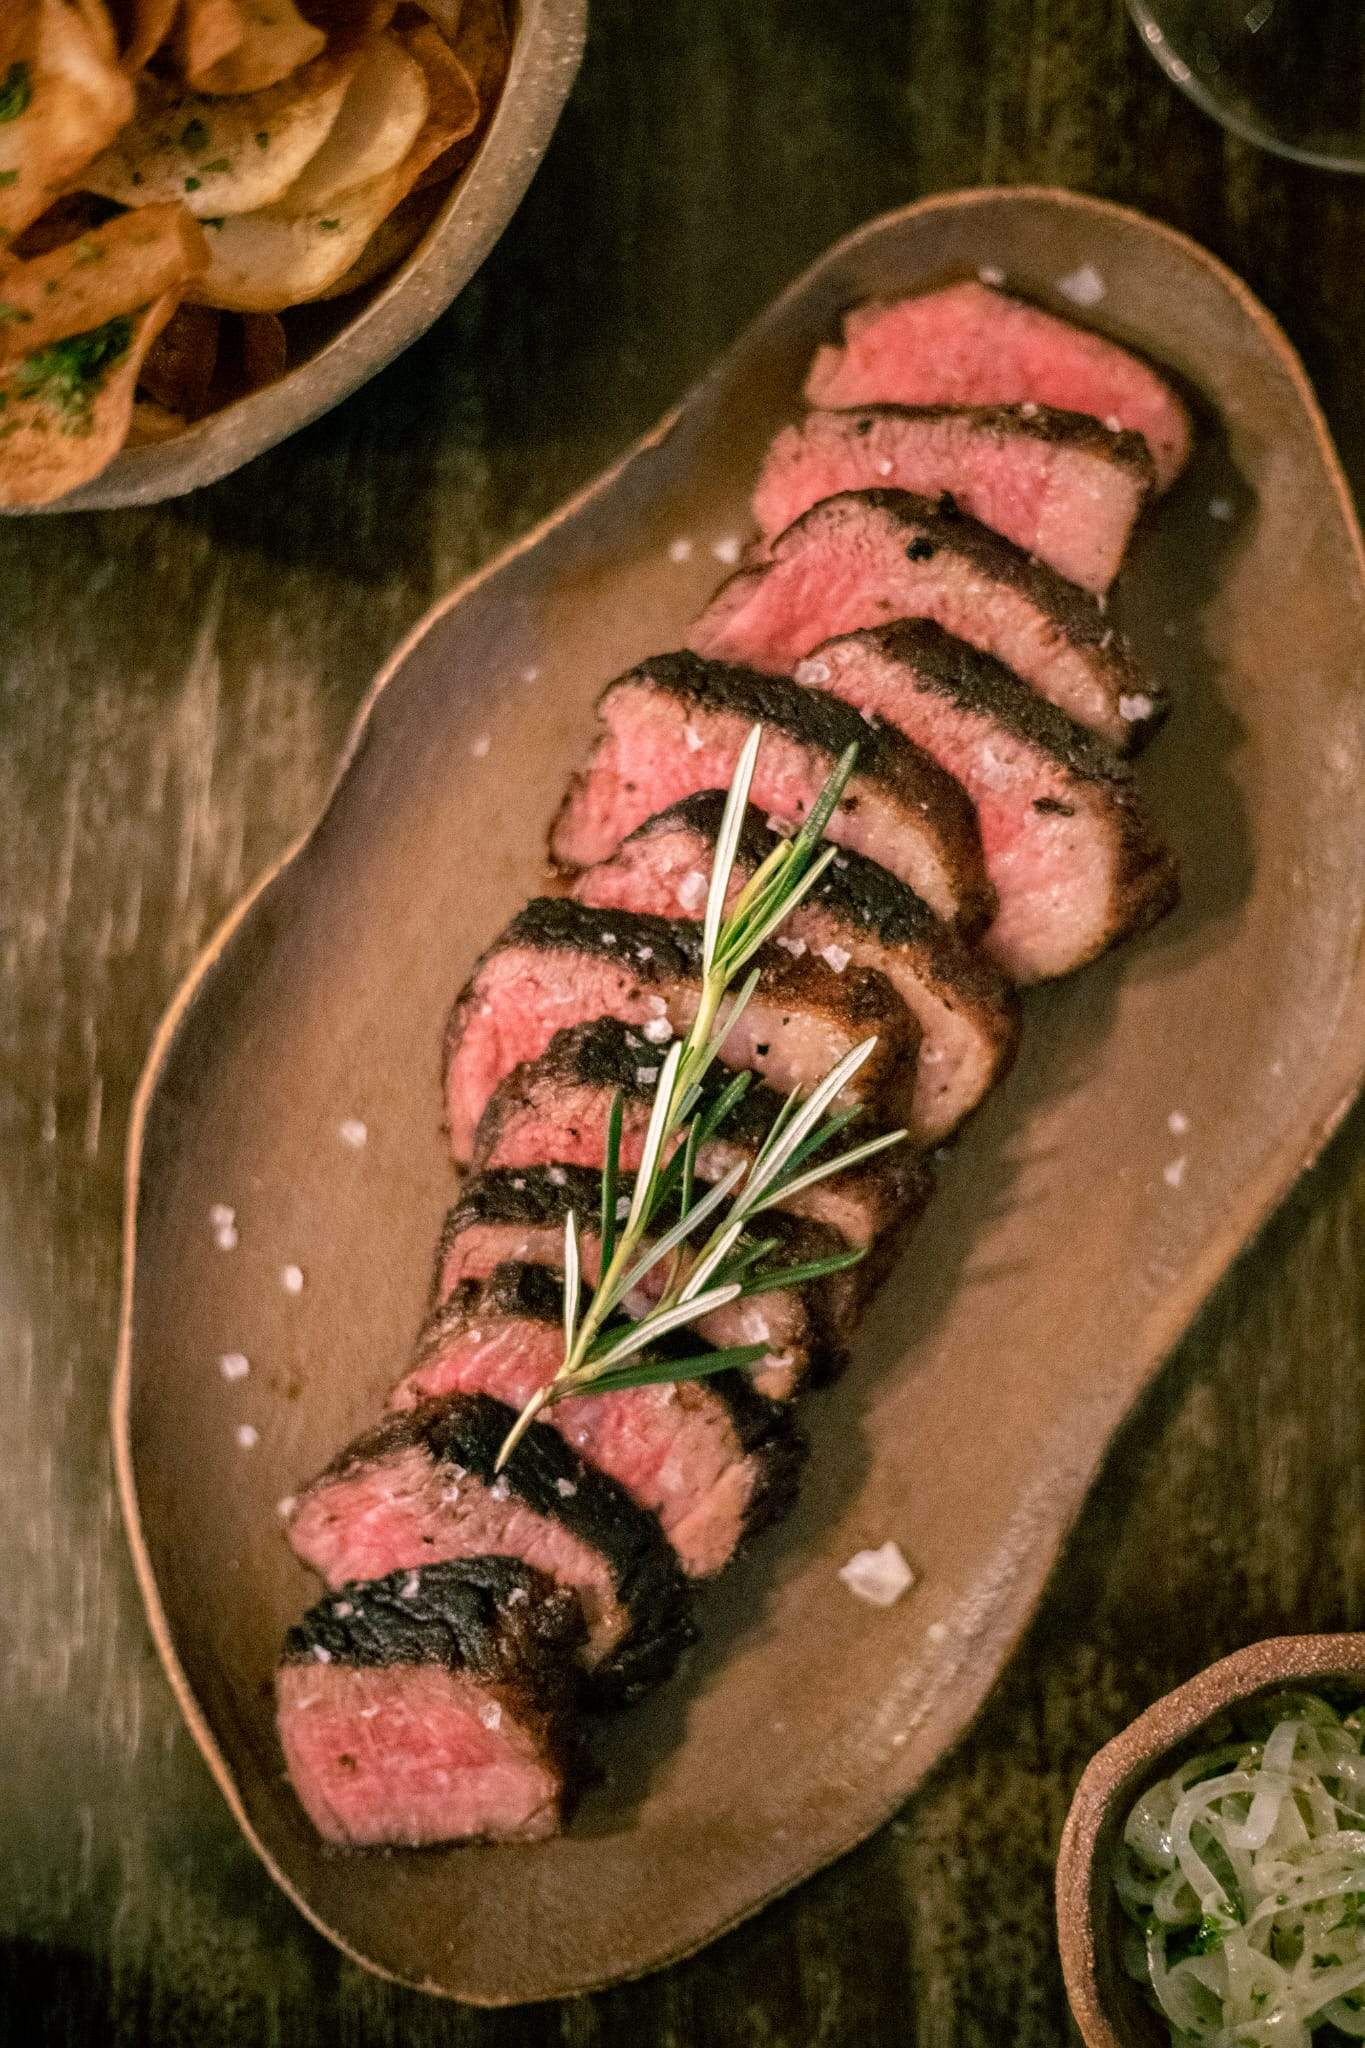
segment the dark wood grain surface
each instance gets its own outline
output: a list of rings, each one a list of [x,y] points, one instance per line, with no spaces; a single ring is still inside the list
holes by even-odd
[[[482,274],[427,339],[330,419],[214,490],[153,511],[0,524],[0,1455],[0,2043],[328,2047],[790,2048],[1062,2042],[1068,2029],[1051,1928],[1051,1862],[1072,1785],[1093,1748],[1156,1693],[1232,1646],[1275,1631],[1365,1624],[1365,1293],[1360,1112],[1227,1282],[1116,1447],[1038,1617],[974,1731],[888,1831],[687,1965],[597,1998],[500,2015],[461,2011],[391,1989],[339,1960],[273,1890],[241,1841],[180,1723],[146,1634],[113,1504],[105,1421],[116,1309],[122,1149],[131,1094],[158,1013],[233,898],[313,815],[363,686],[398,634],[446,587],[545,514],[654,419],[775,289],[850,225],[920,194],[980,182],[1057,182],[1139,205],[1200,238],[1244,275],[1302,348],[1358,489],[1365,475],[1365,185],[1282,165],[1226,138],[1166,85],[1108,0],[597,0],[587,63],[560,133],[524,207]]]

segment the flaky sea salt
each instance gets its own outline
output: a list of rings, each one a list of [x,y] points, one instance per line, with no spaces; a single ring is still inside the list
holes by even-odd
[[[712,543],[711,552],[714,558],[725,566],[732,566],[738,563],[740,557],[742,544],[739,538],[734,536],[726,536]]]
[[[323,1665],[329,1664],[332,1660],[332,1653],[320,1644],[313,1646],[313,1653],[314,1660]]]
[[[475,759],[482,759],[487,757],[491,749],[491,737],[486,734],[480,734],[472,743],[470,749],[471,756]]]
[[[529,1604],[529,1592],[523,1585],[512,1588],[507,1597],[506,1604],[509,1608],[519,1607]]]
[[[521,679],[528,684],[533,684],[538,681],[541,673],[539,667],[533,665],[522,668]]]
[[[1103,423],[1108,430],[1115,433],[1123,431],[1123,425],[1120,417],[1114,414],[1105,416]]]
[[[652,1018],[661,1019],[666,1016],[667,1004],[661,996],[651,994],[646,1000],[646,1008]],[[648,1026],[643,1027],[648,1034]]]
[[[489,1487],[489,1497],[499,1503],[505,1502],[510,1496],[510,1483],[506,1477],[500,1477]]]
[[[1186,1156],[1182,1155],[1168,1164],[1163,1170],[1163,1178],[1167,1186],[1177,1190],[1183,1182],[1188,1162]]]
[[[297,1504],[297,1496],[289,1495],[279,1499],[276,1504],[276,1511],[278,1518],[287,1519],[292,1515]]]
[[[794,958],[802,957],[808,950],[807,943],[804,939],[787,937],[779,935],[774,942]]]
[[[687,724],[684,728],[684,740],[686,748],[690,752],[700,751],[704,743],[702,737],[691,724]]]
[[[1174,1110],[1167,1117],[1167,1127],[1171,1134],[1177,1136],[1184,1136],[1190,1130],[1190,1120],[1182,1111]]]
[[[240,1424],[235,1433],[236,1442],[240,1448],[247,1450],[255,1447],[259,1441],[259,1432],[249,1423]]]
[[[799,663],[794,672],[794,679],[799,683],[807,686],[821,684],[830,681],[831,672],[828,662],[817,658],[809,657]]]
[[[877,474],[887,478],[894,473],[894,462],[889,458],[880,458],[876,465]]]
[[[642,1087],[651,1086],[657,1081],[661,1068],[657,1065],[652,1066],[636,1066],[636,1081]]]
[[[842,947],[832,942],[821,949],[821,956],[836,974],[842,974],[850,963],[852,955]]]
[[[567,1174],[564,1167],[553,1165],[548,1168],[547,1177],[553,1186],[562,1187],[567,1184]]]
[[[1218,495],[1209,501],[1208,510],[1210,517],[1219,522],[1231,522],[1235,515],[1235,508],[1231,499]]]
[[[898,1545],[889,1540],[878,1548],[859,1551],[839,1570],[838,1576],[855,1596],[881,1607],[888,1607],[898,1601],[914,1583],[914,1574]]]
[[[483,1725],[491,1731],[498,1729],[501,1724],[502,1716],[501,1708],[496,1701],[487,1701],[479,1707],[479,1718]]]
[[[415,1571],[411,1571],[403,1580],[399,1589],[401,1597],[409,1600],[417,1596],[420,1586],[420,1575]]]
[[[350,1617],[354,1612],[353,1604],[346,1600],[340,1600],[333,1603],[332,1612],[335,1618],[344,1619]]]
[[[978,267],[977,274],[979,281],[992,288],[999,288],[1003,286],[1006,280],[1006,272],[997,265],[986,264]]]
[[[693,552],[693,542],[689,537],[679,536],[670,543],[668,550],[669,559],[673,562],[679,564],[685,563],[691,559]]]
[[[1154,707],[1153,699],[1144,693],[1120,694],[1119,703],[1120,716],[1127,722],[1141,722],[1151,717]]]
[[[219,1368],[224,1380],[233,1381],[245,1378],[250,1373],[250,1364],[248,1358],[240,1352],[228,1352],[219,1358]]]
[[[642,1027],[642,1035],[649,1043],[657,1045],[669,1042],[673,1036],[673,1029],[666,1015],[649,1019]]]
[[[340,1123],[338,1133],[341,1140],[348,1147],[356,1150],[363,1149],[367,1141],[368,1133],[366,1124],[358,1118],[350,1117]]]
[[[631,1203],[631,1198],[625,1194],[617,1198],[615,1213],[617,1222],[623,1222],[629,1214]]]
[[[290,1263],[283,1266],[280,1273],[281,1284],[286,1293],[296,1297],[301,1294],[305,1284],[303,1270],[296,1264]]]
[[[1057,280],[1057,290],[1075,304],[1084,307],[1092,307],[1098,304],[1105,298],[1107,289],[1104,279],[1092,264],[1086,263]]]
[[[705,873],[700,870],[693,870],[686,874],[678,885],[676,893],[680,905],[686,912],[692,912],[700,908],[705,901],[708,891],[708,882]]]
[[[556,1492],[562,1498],[571,1498],[576,1496],[578,1489],[575,1483],[562,1477],[555,1481]]]

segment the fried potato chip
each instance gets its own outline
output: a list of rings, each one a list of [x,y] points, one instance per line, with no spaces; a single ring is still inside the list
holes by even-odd
[[[337,120],[363,53],[355,49],[321,55],[290,79],[246,97],[222,99],[189,92],[168,80],[148,75],[138,82],[137,113],[100,157],[80,177],[85,188],[128,206],[177,199],[200,219],[214,220],[270,206],[285,193],[324,144]]]
[[[102,61],[111,65],[118,59],[118,41],[114,23],[103,0],[75,0],[75,4],[90,33],[92,41]]]
[[[237,0],[182,0],[182,13],[176,48],[179,68],[183,77],[193,85],[241,46],[246,36],[245,18]]]
[[[275,313],[248,313],[242,316],[242,340],[241,353],[243,373],[248,389],[255,390],[275,381],[286,372],[288,360],[288,340],[284,324]]]
[[[99,473],[123,445],[130,425],[135,389],[145,355],[175,307],[170,294],[131,316],[122,316],[89,333],[54,342],[19,359],[0,375],[0,506],[38,505],[57,499]]]
[[[165,409],[192,420],[207,412],[218,364],[221,316],[213,309],[180,304],[148,351],[139,376],[140,389]]]
[[[339,196],[390,172],[408,155],[427,117],[430,96],[423,68],[395,37],[384,34],[362,58],[352,78],[338,116],[325,141],[281,200],[281,204],[296,213],[314,212]]]
[[[179,0],[125,0],[124,34],[120,65],[126,74],[132,76],[141,71],[170,35],[179,6]]]
[[[214,95],[251,94],[281,82],[321,53],[326,41],[325,33],[304,19],[290,0],[236,0],[243,24],[243,36],[228,52],[203,70],[186,70],[187,81],[195,90]]]
[[[67,0],[37,0],[17,56],[0,76],[0,242],[11,240],[45,210],[62,189],[109,141],[133,111],[132,85],[101,49],[100,42],[79,9]]]
[[[189,422],[184,418],[149,399],[138,397],[133,405],[126,445],[132,447],[157,444],[173,439],[184,431]]]
[[[88,331],[174,291],[209,263],[203,232],[181,206],[160,205],[125,214],[46,253],[0,270],[0,365],[51,342]]]
[[[444,202],[445,192],[420,185],[380,224],[351,268],[317,297],[319,301],[336,299],[369,285],[398,267],[418,246]]]
[[[455,52],[473,80],[481,103],[485,107],[491,107],[502,87],[510,64],[511,48],[510,37],[501,0],[463,0],[454,44]]]
[[[457,39],[464,0],[416,0],[418,4],[436,26],[447,41],[453,45]]]

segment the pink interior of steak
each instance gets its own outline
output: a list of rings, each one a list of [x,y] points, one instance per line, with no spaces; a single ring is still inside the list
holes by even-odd
[[[500,1481],[488,1488],[475,1475],[430,1457],[419,1445],[412,1445],[323,1476],[301,1497],[288,1529],[296,1554],[332,1587],[457,1558],[487,1555],[519,1557],[579,1596],[588,1633],[584,1662],[594,1667],[621,1641],[628,1624],[605,1559],[561,1524],[533,1511]]]
[[[524,1725],[513,1693],[435,1664],[363,1666],[306,1662],[284,1664],[277,1675],[278,1728],[293,1783],[310,1819],[327,1841],[354,1846],[412,1846],[464,1839],[538,1839],[556,1831],[563,1785],[559,1771],[544,1755],[539,1730]]]
[[[999,912],[983,944],[1005,972],[1024,982],[1068,971],[1092,957],[1109,936],[1114,902],[1114,834],[1104,823],[1104,790],[1073,776],[1045,750],[1016,737],[985,714],[967,709],[930,687],[918,687],[914,668],[855,639],[821,648],[798,668],[799,681],[827,691],[903,730],[961,781],[976,805],[988,870],[999,897]]]
[[[577,779],[552,841],[556,857],[581,868],[606,859],[639,824],[683,797],[729,785],[751,725],[727,709],[686,703],[670,693],[626,681],[611,689],[600,707],[604,729],[587,770]],[[856,777],[829,823],[828,837],[874,859],[917,891],[942,916],[952,920],[962,907],[956,880],[929,825],[872,779]],[[806,818],[834,763],[773,728],[766,729],[750,790],[753,805],[789,827]]]
[[[819,500],[851,490],[891,486],[935,498],[946,491],[964,511],[1079,584],[1103,593],[1117,572],[1150,481],[1131,464],[1071,439],[1044,437],[1021,423],[1011,432],[1007,412],[963,410],[959,412],[816,412],[778,434],[768,452],[753,499],[754,516],[765,536],[779,534]]]
[[[979,1002],[955,1000],[951,988],[942,988],[922,948],[887,946],[822,903],[807,899],[789,915],[776,942],[790,951],[836,960],[843,957],[886,974],[922,1033],[906,1101],[896,1109],[907,1116],[914,1136],[936,1144],[976,1106],[994,1079],[1000,1058],[1000,1037],[983,1028]],[[625,842],[610,860],[584,872],[576,881],[574,894],[586,903],[669,916],[701,916],[714,845],[693,827],[680,823]],[[737,870],[730,894],[732,901],[745,880]]]
[[[585,1461],[618,1481],[638,1504],[656,1513],[685,1570],[692,1576],[710,1575],[729,1561],[738,1542],[757,1474],[753,1462],[741,1450],[724,1407],[714,1390],[698,1385],[643,1387],[610,1394],[577,1396],[558,1404],[544,1415]],[[395,1389],[394,1406],[457,1392],[486,1392],[518,1409],[553,1375],[562,1357],[562,1340],[552,1326],[508,1317],[473,1326],[451,1337]]]
[[[512,945],[493,952],[483,964],[447,1065],[447,1112],[452,1149],[458,1159],[467,1161],[480,1114],[497,1083],[519,1063],[537,1058],[560,1028],[608,1015],[645,1028],[667,1022],[673,1034],[685,1032],[697,1010],[698,986],[663,979],[647,984],[598,955],[563,948]],[[845,1090],[841,1101],[866,1101],[882,1088],[904,1049],[890,1019],[864,1028],[841,1008],[815,999],[807,1009],[773,998],[761,987],[724,1039],[726,1062],[761,1073],[779,1091],[813,1088],[846,1053],[876,1031],[878,1049]]]
[[[822,346],[813,360],[805,391],[811,405],[846,408],[875,403],[981,405],[1030,401],[1084,413],[1144,435],[1163,490],[1184,467],[1191,441],[1188,411],[1167,382],[1145,362],[1100,335],[970,279],[917,297],[857,306],[845,317],[843,346]]]
[[[565,1164],[602,1168],[611,1098],[607,1089],[555,1080],[546,1084],[543,1097],[532,1083],[530,1093],[503,1096],[486,1125],[488,1143],[481,1137],[476,1163],[481,1167],[535,1165],[551,1158]],[[873,1171],[855,1172],[819,1184],[784,1203],[792,1213],[830,1224],[850,1244],[865,1246],[898,1219],[894,1205],[878,1198],[883,1178]],[[621,1153],[622,1170],[638,1170],[649,1114],[649,1100],[636,1097],[624,1102]],[[699,1177],[708,1183],[719,1179],[747,1154],[720,1138],[700,1149],[697,1163]]]
[[[779,539],[769,564],[731,577],[693,626],[688,644],[700,654],[787,674],[824,639],[902,618],[926,618],[1004,663],[1070,715],[1121,745],[1152,707],[1133,703],[1124,711],[1093,653],[1073,645],[1059,623],[1016,586],[987,576],[965,550],[918,533],[915,524],[855,494],[825,501]],[[862,847],[885,865],[901,872],[875,848]]]
[[[763,1342],[771,1347],[766,1357],[749,1369],[749,1376],[758,1390],[773,1399],[787,1399],[809,1363],[810,1323],[799,1294],[778,1289],[754,1301],[739,1301],[719,1308],[690,1326],[702,1343],[721,1348]],[[464,1280],[486,1280],[502,1262],[519,1262],[563,1270],[564,1232],[559,1225],[519,1225],[474,1223],[464,1230],[446,1251],[438,1281],[438,1298],[445,1301]],[[600,1241],[588,1218],[578,1218],[578,1238],[583,1271],[588,1282],[595,1285],[600,1273]],[[635,1309],[658,1300],[670,1275],[671,1262],[665,1259],[641,1279]]]

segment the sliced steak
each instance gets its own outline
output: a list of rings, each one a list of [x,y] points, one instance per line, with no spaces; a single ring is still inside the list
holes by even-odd
[[[1168,487],[1188,458],[1191,436],[1188,411],[1168,382],[1148,363],[1112,341],[1013,296],[968,279],[916,297],[863,303],[844,315],[842,344],[821,347],[813,360],[805,387],[808,402],[819,407],[850,407],[887,402],[914,405],[996,405],[1029,402],[1092,415],[1107,424],[1143,435],[1150,452],[1160,489]]]
[[[998,972],[899,879],[859,854],[842,850],[787,920],[774,943],[798,957],[808,952],[837,967],[850,961],[880,970],[900,995],[920,1027],[920,1045],[906,1104],[900,1106],[916,1139],[932,1146],[947,1137],[1010,1066],[1018,1043],[1019,1004]],[[726,798],[714,790],[684,799],[637,828],[609,861],[586,871],[575,884],[575,895],[589,903],[668,915],[701,916]],[[751,806],[737,846],[731,900],[770,851],[774,837]]]
[[[686,795],[727,786],[753,725],[765,728],[752,783],[752,802],[790,825],[805,817],[846,747],[858,745],[858,763],[827,829],[830,838],[874,858],[912,887],[941,915],[975,931],[995,910],[985,878],[974,816],[956,783],[897,735],[876,732],[843,706],[830,718],[828,702],[781,679],[683,653],[657,657],[609,684],[598,703],[603,732],[587,766],[575,775],[551,834],[551,854],[566,867],[581,868],[603,860],[644,820]]]
[[[354,1441],[298,1498],[287,1528],[295,1553],[333,1588],[439,1562],[489,1555],[519,1558],[579,1597],[586,1627],[583,1661],[603,1696],[628,1699],[668,1672],[692,1634],[687,1595],[674,1555],[653,1516],[641,1509],[618,1483],[578,1457],[558,1431],[537,1424],[528,1431],[500,1475],[495,1460],[518,1411],[496,1399],[462,1395],[412,1413],[395,1414]]]
[[[464,1281],[487,1279],[496,1267],[511,1261],[562,1273],[566,1218],[574,1212],[584,1273],[595,1284],[600,1266],[601,1174],[593,1169],[552,1163],[521,1169],[492,1169],[469,1180],[446,1219],[437,1259],[433,1305],[440,1307]],[[863,1296],[859,1269],[848,1269],[795,1289],[776,1289],[715,1311],[691,1327],[704,1344],[724,1348],[760,1342],[771,1346],[767,1356],[748,1371],[755,1387],[773,1399],[787,1399],[805,1379],[814,1363],[826,1367],[842,1357]],[[778,1245],[761,1262],[764,1271],[801,1265],[842,1252],[844,1244],[829,1227],[774,1212],[740,1244],[775,1237]],[[672,1263],[664,1259],[640,1284],[644,1302],[658,1300]],[[623,1211],[634,1190],[631,1175],[620,1180],[618,1206]],[[663,1211],[661,1228],[676,1219],[677,1203]],[[558,1314],[558,1285],[553,1286]]]
[[[573,1724],[577,1650],[584,1630],[579,1604],[543,1574],[507,1557],[474,1557],[342,1587],[321,1601],[287,1634],[276,1681],[277,1725],[291,1779],[309,1819],[326,1840],[351,1847],[418,1846],[468,1840],[532,1840],[557,1832],[578,1759]]]
[[[603,1164],[611,1102],[618,1092],[623,1104],[621,1163],[630,1172],[638,1167],[653,1096],[652,1070],[658,1050],[634,1030],[614,1019],[601,1019],[558,1032],[542,1056],[515,1068],[494,1092],[480,1121],[474,1147],[475,1168],[532,1166],[547,1160],[601,1169]],[[908,1145],[901,1145],[794,1196],[783,1207],[831,1226],[847,1244],[877,1249],[883,1257],[896,1234],[922,1210],[932,1187],[929,1171]],[[741,1160],[752,1160],[782,1106],[782,1097],[756,1080],[714,1137],[697,1155],[698,1177],[714,1182]],[[717,1061],[703,1083],[703,1102],[710,1105],[733,1078],[732,1070]],[[878,1133],[876,1120],[864,1117],[853,1127],[848,1142]],[[859,1270],[866,1274],[877,1261],[876,1254]]]
[[[570,1397],[544,1412],[546,1420],[530,1432],[556,1431],[592,1469],[605,1475],[661,1526],[689,1577],[709,1577],[729,1563],[744,1538],[775,1519],[790,1503],[804,1449],[787,1409],[758,1395],[740,1373],[721,1372],[699,1380]],[[552,1275],[537,1267],[504,1264],[484,1284],[466,1283],[436,1312],[423,1338],[416,1365],[390,1398],[398,1408],[452,1394],[489,1394],[515,1412],[555,1374],[563,1355],[560,1289]],[[695,1337],[680,1341],[680,1348],[695,1354]]]
[[[960,780],[977,807],[987,862],[1001,908],[984,942],[993,959],[1018,982],[1031,982],[1073,971],[1127,933],[1149,926],[1171,908],[1179,895],[1175,865],[1150,826],[1131,775],[1102,743],[1020,682],[1012,672],[926,620],[898,622],[827,642],[797,667],[798,679],[904,731]]]
[[[1132,529],[1154,488],[1154,469],[1145,443],[1138,434],[1113,431],[1091,416],[1026,403],[1021,406],[871,406],[849,411],[815,411],[777,435],[768,452],[753,499],[754,516],[765,538],[778,535],[818,501],[848,491],[891,486],[935,499],[947,493],[959,508],[1073,582],[1102,594],[1120,567]]]
[[[670,1038],[687,1029],[696,1013],[701,977],[701,931],[692,924],[595,909],[560,898],[539,898],[523,909],[484,955],[454,1007],[447,1032],[445,1065],[448,1128],[455,1159],[467,1162],[479,1117],[496,1084],[520,1062],[538,1057],[559,1029],[605,1015],[641,1027],[659,1059]],[[831,968],[766,947],[756,963],[762,968],[759,988],[725,1040],[729,1062],[762,1073],[783,1091],[816,1086],[844,1054],[873,1036],[877,1046],[850,1086],[851,1101],[876,1100],[887,1089],[901,1060],[915,1051],[904,1006],[882,977],[863,968],[836,975]]]
[[[692,629],[689,642],[700,654],[787,673],[822,640],[901,617],[926,617],[1010,666],[1039,693],[1117,746],[1130,746],[1163,708],[1154,688],[1143,684],[1126,644],[1104,617],[1099,600],[1063,579],[972,518],[907,492],[867,489],[821,501],[777,539],[768,564],[741,571],[725,583]],[[875,846],[859,848],[881,859]]]

